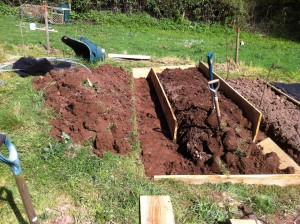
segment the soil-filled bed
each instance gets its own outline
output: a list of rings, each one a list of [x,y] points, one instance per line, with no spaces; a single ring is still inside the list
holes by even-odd
[[[278,94],[268,87],[264,81],[257,79],[253,79],[240,78],[236,79],[227,79],[227,82],[258,108],[263,112],[263,118],[261,128],[262,131],[267,133],[279,146],[293,158],[296,163],[300,165],[300,107],[292,102],[291,102],[283,95]]]
[[[177,150],[185,157],[191,160],[196,167],[196,172],[202,174],[257,174],[280,173],[293,172],[293,170],[279,170],[279,157],[274,153],[262,154],[262,148],[255,145],[252,141],[251,123],[244,117],[242,111],[231,100],[227,98],[220,92],[218,92],[219,102],[221,114],[221,120],[220,129],[218,126],[216,111],[212,111],[211,93],[208,87],[206,78],[195,68],[183,69],[167,69],[158,75],[174,111],[179,124],[177,142],[179,146]]]
[[[125,72],[122,68],[114,67],[107,65],[103,65],[92,70],[92,74],[87,70],[83,68],[77,68],[59,71],[53,70],[44,77],[38,77],[33,80],[35,88],[43,91],[46,106],[54,108],[55,118],[49,122],[52,125],[51,134],[54,138],[61,139],[64,133],[70,136],[72,141],[76,143],[81,143],[87,141],[91,141],[95,153],[101,156],[104,150],[108,150],[115,153],[125,153],[131,150],[130,141],[130,133],[132,130],[131,117],[133,116],[130,83],[131,76]]]

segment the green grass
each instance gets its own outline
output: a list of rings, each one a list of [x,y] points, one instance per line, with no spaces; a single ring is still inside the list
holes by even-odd
[[[98,158],[93,154],[88,142],[77,146],[65,134],[63,142],[57,142],[49,136],[50,126],[47,122],[54,117],[52,111],[45,109],[42,94],[33,90],[30,78],[21,78],[15,73],[0,73],[0,79],[5,81],[6,85],[0,85],[0,131],[7,133],[18,149],[27,184],[36,210],[42,223],[54,221],[64,223],[66,219],[71,219],[75,223],[108,223],[112,221],[119,223],[139,223],[139,195],[170,195],[175,215],[176,223],[224,223],[228,218],[238,217],[237,205],[243,203],[251,206],[255,213],[272,222],[273,214],[293,214],[300,201],[300,187],[251,186],[239,184],[207,184],[196,186],[174,181],[153,182],[145,176],[143,165],[139,157],[140,149],[137,132],[135,108],[132,113],[132,152],[124,156],[105,153],[103,158]],[[148,28],[144,26],[130,28],[116,24],[89,25],[85,24],[72,24],[54,27],[60,33],[50,33],[51,46],[59,50],[48,55],[40,43],[45,44],[45,33],[41,31],[30,31],[24,28],[22,37],[17,26],[22,22],[14,17],[0,15],[0,28],[7,31],[0,34],[0,62],[9,61],[24,56],[41,57],[45,56],[74,57],[74,53],[66,46],[62,45],[60,39],[63,34],[78,38],[84,35],[111,53],[146,54],[153,56],[152,62],[131,62],[107,60],[112,65],[125,67],[128,72],[132,67],[158,64],[166,58],[179,62],[196,62],[202,56],[205,60],[206,54],[210,49],[215,53],[217,62],[224,62],[226,57],[224,29],[218,26],[203,27],[201,31],[189,30],[181,31],[180,27],[169,29]],[[252,64],[250,72],[243,66],[239,72],[243,71],[264,76],[272,63],[279,64],[292,81],[299,79],[299,63],[300,47],[299,43],[266,37],[256,34],[242,33],[241,37],[247,44],[241,49],[240,58],[245,64]],[[0,162],[0,216],[3,223],[17,223],[18,219],[16,215],[19,210],[23,219],[27,219],[10,167]],[[132,96],[134,100],[134,86],[132,81]],[[234,34],[232,30],[229,37],[234,40]],[[6,152],[5,146],[1,146],[1,152]],[[98,66],[99,62],[91,65]]]
[[[51,47],[61,50],[50,55],[53,56],[62,56],[62,50],[64,50],[64,57],[74,56],[73,51],[61,42],[61,37],[65,35],[79,39],[82,36],[88,37],[89,39],[105,49],[109,53],[145,54],[152,56],[153,60],[164,57],[171,57],[178,58],[184,61],[189,60],[196,62],[201,58],[206,62],[206,55],[210,50],[215,54],[214,62],[225,63],[227,58],[235,59],[235,42],[236,36],[234,28],[225,28],[219,25],[213,25],[209,26],[204,24],[198,25],[184,23],[180,25],[168,20],[167,25],[163,26],[159,26],[159,21],[142,14],[141,15],[125,16],[121,14],[115,14],[103,13],[99,15],[99,24],[87,23],[75,23],[63,25],[53,25],[53,28],[60,32],[50,32],[50,37]],[[264,68],[264,74],[273,63],[280,67],[280,73],[292,80],[299,80],[300,66],[300,44],[292,41],[274,38],[254,33],[249,33],[242,30],[239,38],[245,42],[245,46],[240,47],[239,58],[240,63],[247,66],[258,67]],[[5,53],[16,55],[47,56],[44,46],[46,41],[45,31],[29,31],[29,22],[23,22],[14,17],[3,16],[0,16],[1,29],[6,30],[9,34],[9,38],[3,33],[0,37],[0,41],[4,45],[3,50]],[[22,31],[16,25],[23,25]],[[44,24],[37,24],[38,27],[44,27]],[[26,43],[26,47],[21,47],[22,43]],[[227,37],[227,54],[226,51],[226,35]],[[164,24],[166,20],[164,20],[160,23]],[[32,47],[32,51],[27,49]]]

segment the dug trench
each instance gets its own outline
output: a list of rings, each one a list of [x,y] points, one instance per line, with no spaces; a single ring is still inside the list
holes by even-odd
[[[131,121],[134,115],[133,110],[135,106],[141,150],[141,158],[144,164],[146,175],[150,176],[162,174],[201,174],[224,173],[258,174],[263,173],[292,173],[293,169],[279,170],[279,159],[275,153],[263,155],[260,148],[256,147],[251,140],[250,123],[243,116],[241,111],[228,99],[220,93],[219,95],[222,118],[222,129],[217,133],[216,128],[216,118],[215,113],[211,111],[210,93],[207,87],[207,81],[196,69],[178,70],[167,70],[162,73],[160,78],[173,105],[180,124],[177,143],[173,143],[159,102],[150,80],[146,79],[137,79],[133,82],[135,87],[133,94],[131,83],[132,76],[128,74],[122,68],[103,65],[97,68],[92,69],[92,74],[82,68],[78,68],[59,71],[52,71],[43,77],[38,77],[33,80],[35,88],[43,92],[46,107],[52,107],[56,117],[48,122],[52,125],[51,135],[60,141],[66,133],[74,143],[89,142],[94,152],[101,157],[105,150],[115,153],[124,154],[130,151],[133,138],[133,125]]]

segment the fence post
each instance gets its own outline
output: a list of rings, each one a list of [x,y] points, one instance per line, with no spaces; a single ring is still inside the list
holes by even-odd
[[[46,40],[47,52],[50,53],[50,45],[49,36],[48,21],[48,9],[47,5],[44,5],[44,9],[45,15],[44,13],[45,19],[45,26],[46,36]]]

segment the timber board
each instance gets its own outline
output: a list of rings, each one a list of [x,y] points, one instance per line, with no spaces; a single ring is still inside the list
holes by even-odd
[[[147,67],[144,67],[140,68],[133,68],[132,70],[133,78],[147,78],[150,72],[151,68]],[[163,71],[165,69],[173,69],[177,68],[186,69],[191,67],[195,67],[195,65],[177,65],[179,66],[173,65],[169,65],[171,66],[166,66],[152,67],[152,69],[156,72],[154,73],[159,73]]]
[[[174,216],[170,196],[140,196],[140,224],[175,224]]]
[[[168,125],[169,128],[172,136],[173,142],[176,142],[177,136],[178,123],[175,115],[169,101],[161,84],[156,74],[153,69],[151,69],[149,75],[151,80],[153,84],[159,99],[161,105],[165,115]]]

